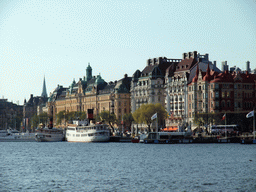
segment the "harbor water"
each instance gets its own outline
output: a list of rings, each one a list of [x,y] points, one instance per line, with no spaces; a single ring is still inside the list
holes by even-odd
[[[138,143],[84,143],[50,142],[43,143],[31,142],[2,142],[0,145],[1,149],[0,156],[0,191],[112,191],[251,191],[256,191],[256,145],[229,144],[165,144],[149,145]]]

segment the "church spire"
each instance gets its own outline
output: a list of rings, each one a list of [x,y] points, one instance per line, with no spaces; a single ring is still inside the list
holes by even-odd
[[[45,77],[44,75],[43,87],[41,97],[43,97],[47,98],[48,96],[47,97],[46,85],[45,81]]]

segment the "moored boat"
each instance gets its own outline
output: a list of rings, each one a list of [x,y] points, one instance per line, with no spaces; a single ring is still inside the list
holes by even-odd
[[[147,137],[147,138],[144,139],[144,143],[179,143],[191,143],[192,141],[192,137],[191,139],[192,132],[150,132]]]
[[[64,132],[62,129],[52,128],[40,128],[42,129],[37,129],[35,135],[35,140],[39,142],[56,142],[63,141],[65,137]]]
[[[134,136],[136,137],[132,138],[131,142],[132,140],[132,143],[139,143],[140,141],[140,137],[138,136]]]
[[[35,141],[35,133],[30,133],[28,132],[24,133],[20,133],[20,132],[16,130],[9,129],[7,130],[0,130],[0,142],[28,142]]]
[[[69,142],[108,142],[110,139],[110,129],[108,125],[104,124],[94,124],[92,123],[88,124],[85,120],[84,122],[76,121],[77,122],[73,122],[73,124],[69,125],[68,126],[66,130],[66,140]]]

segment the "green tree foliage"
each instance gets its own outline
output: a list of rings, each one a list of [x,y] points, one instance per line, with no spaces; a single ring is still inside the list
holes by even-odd
[[[131,131],[131,127],[132,123],[134,120],[133,116],[130,112],[129,114],[125,114],[123,117],[123,120],[124,126],[127,126],[129,130],[130,131]]]
[[[62,124],[60,123],[64,120],[65,122],[69,121],[67,122],[72,123],[73,120],[85,120],[86,118],[86,112],[74,112],[60,111],[57,115],[57,124]]]
[[[57,115],[57,125],[61,124],[62,120],[63,120],[63,118],[66,122],[66,119],[64,119],[65,118],[66,113],[65,115],[66,112],[64,111],[60,111]]]
[[[151,123],[155,120],[151,120],[151,117],[156,113],[157,113],[157,117],[158,123],[159,124],[164,121],[167,117],[167,113],[163,106],[159,103],[155,104],[145,104],[141,105],[139,109],[138,109],[132,114],[134,119],[137,123],[143,123],[147,124],[148,128],[148,132],[150,132],[150,127]]]
[[[48,118],[48,114],[45,112],[44,112],[39,115],[34,115],[31,120],[32,120],[32,127],[34,128],[39,127],[39,126],[41,123],[45,126],[47,126]]]
[[[117,120],[115,114],[111,113],[108,111],[102,111],[99,115],[99,116],[101,120],[102,121],[106,123],[108,123],[112,130],[113,133],[114,131],[114,126],[113,128],[114,122],[115,124]]]

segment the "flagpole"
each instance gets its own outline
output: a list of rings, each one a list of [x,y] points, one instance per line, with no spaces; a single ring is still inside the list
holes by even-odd
[[[255,117],[254,108],[253,111],[253,140],[255,140]]]
[[[225,136],[227,140],[227,136],[226,125],[226,117],[227,119],[226,114],[225,112]]]
[[[158,132],[158,116],[156,119],[156,132]]]

